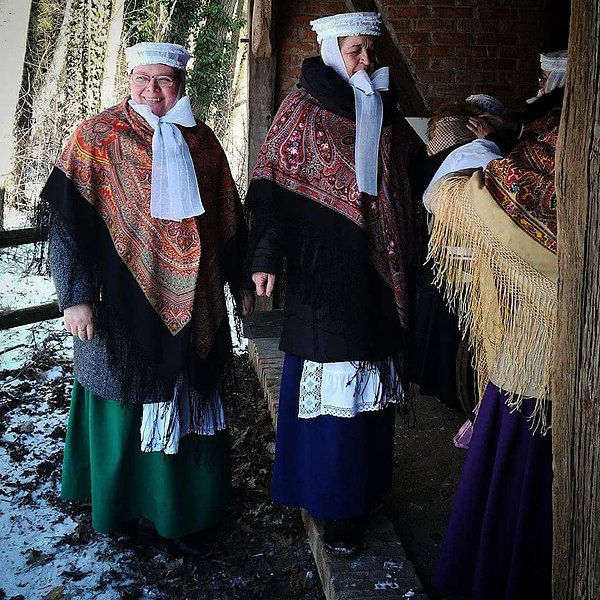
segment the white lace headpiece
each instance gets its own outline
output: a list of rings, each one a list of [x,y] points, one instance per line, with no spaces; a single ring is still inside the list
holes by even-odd
[[[131,73],[136,66],[155,64],[163,64],[184,71],[190,58],[190,54],[187,49],[177,44],[154,42],[141,42],[125,49],[125,54],[127,61],[128,72]]]
[[[566,82],[567,56],[567,50],[563,50],[542,54],[540,56],[540,65],[543,70],[549,72],[545,87],[545,93],[551,92],[553,89],[564,87]]]
[[[324,17],[311,21],[312,30],[317,33],[317,40],[320,44],[324,39],[341,37],[366,35],[371,36],[380,36],[381,17],[380,14],[373,12],[354,12],[352,13],[343,13]]]

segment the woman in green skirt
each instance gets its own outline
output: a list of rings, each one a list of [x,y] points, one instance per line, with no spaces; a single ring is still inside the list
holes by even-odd
[[[184,88],[188,50],[175,44],[141,43],[126,49],[131,93],[123,102],[80,124],[67,142],[42,193],[50,208],[50,263],[65,326],[74,339],[74,381],[63,469],[62,496],[67,499],[92,498],[92,527],[107,534],[139,519],[151,521],[161,537],[178,540],[218,523],[230,494],[230,470],[226,410],[226,393],[233,355],[223,285],[228,282],[241,315],[253,311],[253,295],[243,286],[242,269],[247,237],[240,203],[223,150],[212,131],[194,118]]]

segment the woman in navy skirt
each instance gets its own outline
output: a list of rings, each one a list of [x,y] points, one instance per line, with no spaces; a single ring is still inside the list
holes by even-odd
[[[360,546],[361,518],[380,503],[381,497],[391,486],[394,431],[394,406],[407,403],[404,368],[412,290],[417,259],[416,206],[408,175],[417,156],[424,155],[424,146],[396,108],[396,98],[388,89],[388,68],[375,69],[373,40],[379,34],[380,18],[376,13],[346,13],[312,21],[321,46],[321,57],[304,60],[298,91],[289,95],[280,107],[259,156],[246,201],[251,223],[251,269],[258,296],[270,296],[286,257],[286,285],[284,319],[280,347],[286,354],[280,394],[273,488],[274,501],[307,509],[313,517],[323,520],[325,549],[337,555],[353,555]]]

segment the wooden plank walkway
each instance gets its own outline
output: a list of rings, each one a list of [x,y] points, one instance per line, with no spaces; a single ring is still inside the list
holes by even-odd
[[[328,555],[323,548],[321,524],[313,519],[306,511],[302,511],[302,516],[327,600],[373,600],[410,598],[414,600],[428,600],[426,595],[411,563],[385,514],[380,510],[370,516],[367,525],[366,545],[356,557],[348,558],[341,558]],[[263,390],[274,425],[276,428],[279,391],[283,354],[278,348],[278,338],[259,338],[248,341],[249,356],[253,363]]]

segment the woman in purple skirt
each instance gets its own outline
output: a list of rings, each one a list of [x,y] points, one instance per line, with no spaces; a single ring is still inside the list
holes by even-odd
[[[447,284],[447,297],[454,305],[476,351],[476,364],[481,383],[487,381],[438,564],[435,587],[445,594],[479,600],[550,600],[552,564],[552,466],[551,409],[552,351],[557,280],[556,241],[557,226],[554,160],[566,66],[566,52],[541,55],[541,66],[548,82],[555,82],[557,89],[546,87],[530,108],[520,136],[520,143],[504,158],[490,162],[483,173],[476,173],[470,178],[454,174],[443,179],[433,199],[437,209],[430,250],[439,278]]]

